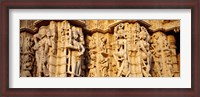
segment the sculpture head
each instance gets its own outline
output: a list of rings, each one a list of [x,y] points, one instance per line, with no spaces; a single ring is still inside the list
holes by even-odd
[[[61,23],[61,27],[62,29],[66,29],[70,28],[70,25],[66,20]]]
[[[124,24],[122,23],[120,23],[118,27],[120,28],[118,29],[123,29],[124,28]]]
[[[48,31],[45,31],[49,28],[46,26],[41,26],[39,29],[38,33],[33,36],[37,36],[34,38],[38,38],[41,39],[46,36],[46,32]]]
[[[51,21],[49,25],[49,29],[53,29],[56,30],[56,23],[53,21]]]
[[[78,34],[77,30],[73,25],[72,30],[73,38],[76,39],[78,39]]]
[[[133,27],[136,32],[140,32],[140,24],[136,22],[133,26]]]
[[[139,38],[142,40],[150,41],[150,36],[148,32],[145,27],[142,26],[140,29],[141,29],[141,32],[139,34]]]
[[[47,37],[50,37],[51,35],[51,30],[50,29],[46,29],[46,33]]]

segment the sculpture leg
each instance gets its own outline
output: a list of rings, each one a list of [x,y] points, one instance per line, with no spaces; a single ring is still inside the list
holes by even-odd
[[[81,74],[81,60],[78,60],[77,65],[75,69],[76,69],[76,75],[77,73],[79,77]]]
[[[37,67],[37,76],[40,77],[41,77],[41,70],[42,72],[41,68],[41,64],[38,64]]]
[[[142,64],[140,56],[137,56],[136,59],[137,60],[136,67],[136,71],[137,77],[142,77],[143,76],[142,73]]]
[[[74,77],[76,68],[76,63],[77,65],[76,60],[76,58],[74,54],[72,54],[72,60],[71,65],[72,63],[71,68],[71,72],[72,70],[71,75],[71,77]]]
[[[37,72],[36,76],[41,77],[42,67],[40,60],[38,58],[40,57],[37,57]]]
[[[42,66],[43,70],[44,76],[49,76],[48,69],[44,64],[42,65],[43,67]]]
[[[71,77],[74,77],[75,74],[76,64],[72,64],[72,68]]]

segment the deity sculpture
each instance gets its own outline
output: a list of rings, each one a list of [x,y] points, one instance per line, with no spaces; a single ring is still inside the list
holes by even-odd
[[[127,68],[126,67],[130,68],[129,67],[128,57],[127,44],[127,34],[124,30],[125,26],[126,25],[122,23],[120,24],[117,26],[116,26],[114,34],[116,42],[115,43],[116,49],[115,47],[115,52],[113,54],[115,60],[117,64],[118,72],[117,71],[117,76],[123,76],[124,70],[125,72]],[[126,26],[127,28],[127,25]]]
[[[142,25],[141,30],[141,31],[138,36],[139,36],[139,40],[136,44],[137,51],[136,56],[136,61],[139,68],[138,69],[138,73],[141,73],[142,71],[143,76],[148,77],[152,76],[151,75],[149,72],[150,70],[151,60],[150,56],[151,58],[151,52],[149,51],[149,47],[150,45],[149,44],[150,36],[146,29],[146,27],[145,29]],[[141,70],[140,72],[140,68],[142,68]]]
[[[71,71],[68,69],[68,72],[72,72],[71,73],[71,77],[74,77],[76,74],[76,76],[80,76],[81,72],[82,57],[85,51],[85,49],[82,43],[84,43],[80,41],[80,38],[84,36],[81,36],[81,34],[78,34],[83,32],[78,32],[79,30],[73,26],[72,29],[72,40],[71,44],[68,44],[68,46],[65,46],[69,49],[71,49],[71,58],[69,59],[71,63],[68,68],[70,68],[70,67],[72,68]]]
[[[37,76],[41,77],[43,72],[44,76],[49,76],[48,71],[49,73],[48,69],[47,60],[47,55],[49,50],[49,46],[51,46],[50,39],[49,37],[51,36],[51,32],[50,31],[47,27],[43,26],[39,29],[39,32],[33,36],[35,43],[34,47],[32,48],[36,51],[35,53],[37,65]],[[37,39],[40,39],[38,42]]]
[[[125,63],[124,63],[126,59],[127,61],[127,51],[126,47],[125,43],[126,45],[126,40],[118,40],[117,42],[117,46],[118,44],[115,54],[114,52],[114,57],[117,63],[117,67],[119,70],[118,74],[116,75],[119,76],[120,76],[123,69]]]

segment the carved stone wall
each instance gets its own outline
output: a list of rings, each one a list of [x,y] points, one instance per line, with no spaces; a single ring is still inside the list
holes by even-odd
[[[180,31],[180,20],[20,20],[20,76],[23,77],[180,77]]]
[[[33,47],[33,43],[32,36],[34,36],[27,32],[21,32],[20,35],[20,76],[23,77],[30,77],[35,74],[33,70],[34,70],[35,58],[35,54],[32,47]]]

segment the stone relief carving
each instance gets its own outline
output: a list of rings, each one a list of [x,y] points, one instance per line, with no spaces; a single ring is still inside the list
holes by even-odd
[[[26,32],[22,32],[20,35],[20,75],[23,77],[30,77],[34,76],[32,74],[32,70],[34,66],[34,60],[35,62],[34,57],[34,53],[32,48],[31,47],[33,46],[33,42],[32,35]]]
[[[181,59],[177,59],[176,46],[176,41],[175,36],[171,35],[169,35],[168,34],[167,39],[169,43],[169,49],[171,52],[170,58],[171,56],[170,60],[171,58],[170,62],[171,60],[171,67],[170,67],[173,74],[173,76],[178,77],[180,76],[180,66],[178,64],[178,60],[179,60]]]
[[[142,68],[142,72],[143,76],[148,77],[149,77],[152,75],[148,72],[150,71],[151,59],[151,52],[149,50],[149,46],[150,36],[145,27],[141,26],[141,31],[140,31],[138,36],[139,38],[138,42],[136,44],[137,51],[136,54],[136,64],[140,65]]]
[[[59,20],[60,21],[49,21],[49,24],[47,25],[40,26],[36,34],[31,34],[27,32],[20,32],[20,76],[23,77],[180,77],[180,54],[177,54],[176,39],[175,35],[166,34],[160,31],[155,32],[151,32],[147,26],[145,26],[139,22],[133,21],[117,21],[113,22],[111,21],[97,20],[93,21],[91,20],[85,21],[88,26],[88,31],[83,27],[73,25],[70,21],[64,20],[63,21]],[[163,25],[167,25],[172,21],[166,21]],[[112,25],[109,23],[117,23]],[[110,26],[111,30],[107,30]],[[176,30],[176,34],[180,31]],[[105,31],[111,31],[106,33]],[[92,31],[96,31],[92,33]]]
[[[123,30],[125,29],[125,25],[122,23],[120,24],[117,26],[116,26],[114,34],[115,38],[115,47],[116,47],[114,52],[113,55],[115,60],[117,64],[117,70],[118,68],[117,76],[122,76],[122,71],[123,73],[125,69],[126,69],[128,68],[124,68],[128,66],[128,62],[127,49],[127,39],[126,41],[127,37],[127,33]]]
[[[47,65],[48,58],[49,46],[51,46],[50,35],[51,37],[51,32],[49,28],[45,26],[43,26],[39,29],[38,33],[33,36],[33,37],[35,44],[33,48],[35,51],[36,64],[37,68],[37,72],[36,76],[37,76],[41,77],[43,73],[44,76],[49,76],[48,63]]]
[[[151,50],[153,54],[154,64],[153,72],[154,76],[165,77],[170,77],[174,76],[173,69],[172,65],[173,67],[172,56],[173,56],[172,51],[173,51],[170,46],[170,37],[168,37],[168,40],[167,37],[164,33],[160,32],[157,32],[152,35],[152,45],[151,43],[152,50]],[[172,43],[171,44],[171,45],[175,46]],[[176,55],[175,53],[175,57],[176,59]]]
[[[72,73],[71,74],[71,77],[74,77],[76,74],[76,76],[80,76],[81,74],[81,72],[82,58],[85,51],[83,39],[84,38],[81,30],[78,29],[80,28],[75,28],[73,25],[72,30],[72,40],[71,44],[69,44],[65,47],[69,49],[70,49],[71,53],[71,57],[70,58],[72,59],[69,59],[71,63],[68,66],[68,72]],[[71,69],[71,70],[69,69],[70,67]]]
[[[97,66],[96,62],[97,58],[96,56],[97,52],[96,49],[97,45],[95,39],[96,41],[95,37],[96,39],[96,34],[94,34],[90,36],[87,36],[87,41],[88,39],[87,43],[88,45],[87,46],[88,50],[87,48],[88,56],[87,55],[88,59],[87,61],[88,65],[89,73],[88,75],[89,77],[93,77],[97,76],[97,72],[96,68]]]

